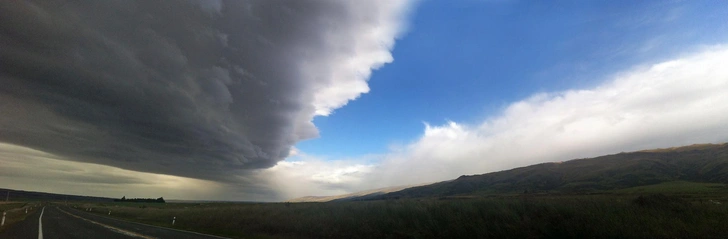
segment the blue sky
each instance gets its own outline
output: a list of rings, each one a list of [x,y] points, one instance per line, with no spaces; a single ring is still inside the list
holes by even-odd
[[[339,159],[386,152],[391,145],[405,144],[421,136],[424,127],[423,122],[439,125],[449,121],[472,123],[499,112],[508,104],[539,92],[550,92],[592,87],[616,72],[627,70],[637,64],[659,60],[678,55],[694,47],[725,42],[728,30],[728,3],[721,1],[565,1],[561,2],[525,1],[443,1],[427,0],[419,3],[412,13],[408,31],[397,42],[393,52],[394,62],[374,71],[369,81],[371,91],[325,117],[316,117],[314,121],[320,132],[319,138],[301,142],[296,145],[301,151],[331,159]]]

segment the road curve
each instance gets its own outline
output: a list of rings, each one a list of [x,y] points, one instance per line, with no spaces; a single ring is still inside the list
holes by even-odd
[[[108,218],[79,211],[66,207],[54,205],[48,205],[42,210],[38,210],[23,221],[16,224],[9,228],[0,235],[0,238],[15,239],[57,239],[93,238],[114,239],[140,238],[144,239],[167,238],[192,239],[219,239],[224,237],[220,237],[170,229],[129,222]]]

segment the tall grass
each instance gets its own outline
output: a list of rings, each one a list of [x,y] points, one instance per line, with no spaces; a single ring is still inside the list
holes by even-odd
[[[106,214],[107,210],[112,210],[112,216],[145,223],[171,227],[171,217],[177,217],[174,228],[239,238],[445,238],[724,238],[728,233],[728,207],[722,204],[690,202],[676,197],[663,196],[631,197],[605,196],[546,196],[542,197],[509,197],[456,200],[404,200],[349,202],[276,204],[171,204],[142,208],[138,205],[81,205],[95,207],[93,212]]]

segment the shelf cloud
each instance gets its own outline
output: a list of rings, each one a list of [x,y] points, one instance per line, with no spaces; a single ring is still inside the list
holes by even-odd
[[[411,3],[407,1],[374,0],[370,1],[332,1],[322,0],[300,1],[268,0],[226,1],[52,1],[7,1],[0,3],[0,69],[0,142],[25,147],[52,154],[63,160],[100,164],[131,170],[219,181],[230,181],[251,170],[271,167],[288,156],[291,146],[300,141],[319,136],[312,117],[328,115],[369,90],[367,84],[371,71],[393,60],[390,51],[404,27],[404,17]]]

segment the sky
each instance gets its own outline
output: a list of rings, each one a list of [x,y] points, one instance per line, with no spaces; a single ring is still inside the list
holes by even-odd
[[[148,2],[144,1],[51,1],[0,1],[0,137],[0,188],[113,197],[163,197],[172,199],[255,201],[281,201],[295,197],[335,195],[383,187],[428,183],[535,164],[646,149],[728,141],[728,66],[728,3],[721,1],[619,1],[397,0],[345,1],[309,0]]]

